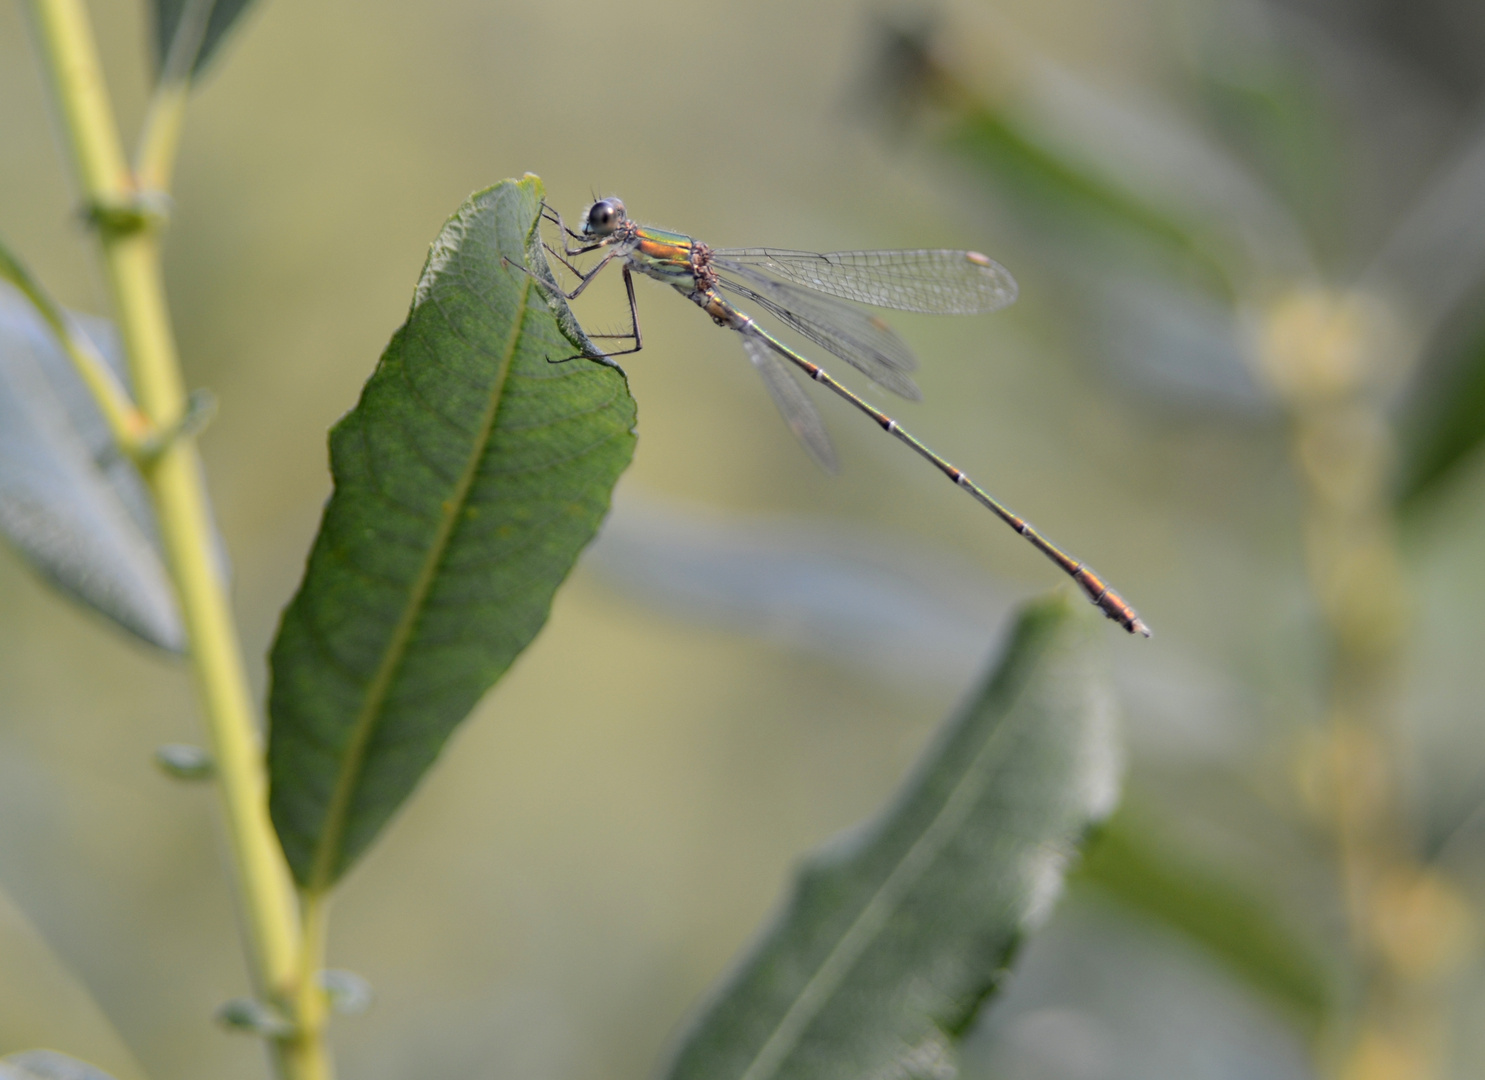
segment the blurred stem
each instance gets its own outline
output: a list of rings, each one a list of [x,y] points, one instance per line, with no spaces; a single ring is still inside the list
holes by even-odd
[[[214,558],[214,545],[200,465],[193,441],[184,431],[143,464],[181,607],[216,770],[215,774],[234,862],[252,972],[260,994],[292,1012],[298,969],[298,935],[290,877],[268,815],[266,778],[255,715],[224,585]],[[82,0],[30,0],[41,51],[56,96],[80,182],[98,228],[103,261],[140,408],[157,431],[176,430],[187,405],[164,293],[156,224],[148,215],[114,212],[134,205],[138,190],[119,141],[91,27]],[[278,1070],[285,1080],[324,1080],[330,1074],[323,1046],[312,1052],[298,1039],[276,1045]]]
[[[1397,706],[1409,632],[1410,604],[1395,535],[1389,484],[1394,444],[1379,383],[1381,330],[1375,302],[1312,287],[1286,293],[1268,312],[1260,357],[1262,373],[1286,407],[1291,421],[1293,458],[1306,495],[1305,535],[1309,573],[1329,642],[1331,670],[1318,808],[1333,832],[1360,997],[1352,1031],[1346,1032],[1338,1074],[1341,1080],[1422,1080],[1439,1074],[1444,1013],[1440,978],[1469,928],[1450,886],[1422,865],[1404,799],[1397,747]]]
[[[163,81],[157,85],[146,113],[135,159],[135,175],[140,190],[164,192],[170,187],[189,91],[189,81],[182,80],[168,83]]]
[[[141,191],[165,192],[170,186],[190,88],[190,77],[202,44],[215,0],[188,0],[181,13],[167,53],[161,60],[159,77],[143,122],[135,159],[135,182]]]
[[[125,454],[135,455],[146,445],[154,433],[149,421],[129,397],[125,389],[91,340],[75,326],[62,309],[8,250],[0,243],[0,277],[9,282],[31,301],[33,307],[49,325],[102,414],[116,444]]]

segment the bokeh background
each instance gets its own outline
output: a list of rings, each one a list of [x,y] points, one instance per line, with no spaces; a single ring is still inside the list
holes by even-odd
[[[1149,643],[1106,633],[1130,743],[1128,826],[1179,881],[1217,882],[1324,991],[1309,1015],[1159,913],[1090,882],[1076,887],[967,1048],[968,1075],[1022,1079],[1297,1077],[1348,1067],[1350,1080],[1479,1075],[1485,1000],[1475,933],[1484,840],[1485,473],[1467,406],[1481,384],[1484,17],[1475,3],[1021,0],[903,9],[849,2],[747,4],[265,1],[234,34],[198,90],[185,130],[166,265],[187,375],[222,403],[202,442],[257,687],[278,614],[295,588],[328,486],[325,440],[403,317],[429,241],[468,192],[532,170],[572,221],[594,194],[621,194],[635,217],[725,246],[978,248],[1011,267],[1023,291],[1012,310],[979,319],[893,318],[922,359],[923,404],[881,404],[1118,586],[1156,630]],[[841,402],[820,401],[844,467],[827,477],[793,444],[736,343],[676,296],[640,283],[646,351],[624,362],[640,407],[639,448],[604,531],[557,599],[549,626],[474,715],[335,904],[330,960],[371,980],[376,1005],[334,1029],[342,1075],[598,1080],[649,1075],[683,1015],[763,920],[799,855],[872,812],[987,661],[1016,601],[1059,582],[1053,567]],[[186,672],[56,597],[8,553],[0,558],[0,936],[0,1052],[44,1040],[131,1077],[262,1076],[261,1050],[210,1023],[217,1006],[247,990],[210,791],[168,781],[150,763],[156,745],[199,738]],[[1337,669],[1384,670],[1371,731],[1389,770],[1380,812],[1430,887],[1404,940],[1434,1054],[1426,1070],[1349,1050],[1359,1024],[1314,1022],[1366,1008],[1337,881],[1324,775]],[[106,303],[19,4],[0,7],[0,232],[69,306],[103,314]],[[136,129],[148,90],[148,25],[140,5],[97,2],[92,8],[125,133]],[[1285,378],[1286,329],[1339,341],[1341,375]],[[618,278],[592,288],[576,311],[591,331],[624,325]],[[1338,400],[1349,426],[1330,467],[1305,454]],[[1355,528],[1374,558],[1339,586],[1326,571]],[[1393,632],[1346,637],[1349,617]],[[1345,597],[1381,598],[1358,617]]]

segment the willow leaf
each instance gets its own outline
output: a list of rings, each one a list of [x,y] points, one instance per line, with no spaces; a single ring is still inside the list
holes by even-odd
[[[159,547],[158,531],[144,482],[132,462],[117,451],[105,420],[43,317],[26,297],[0,284],[0,531],[37,571],[61,590],[146,642],[172,652],[182,652],[186,643],[172,588]],[[68,316],[77,332],[89,336],[122,385],[128,383],[113,327],[102,320]]]
[[[554,594],[607,511],[612,487],[633,454],[635,410],[622,371],[573,354],[595,352],[558,296],[540,286],[521,264],[550,279],[536,228],[542,195],[539,179],[529,176],[476,194],[451,218],[432,247],[406,322],[394,335],[355,408],[331,432],[333,488],[301,587],[286,611],[271,655],[269,760],[272,816],[296,879],[311,890],[327,889],[369,845],[427,770],[456,726],[543,626]]]
[[[193,56],[186,57],[191,75],[199,73],[211,60],[226,36],[251,4],[252,0],[181,0],[153,0],[153,43],[157,69],[163,67],[185,19],[204,20],[204,24],[185,27],[190,39],[185,44]]]
[[[1000,984],[1018,940],[1048,914],[1087,826],[1109,813],[1117,794],[1118,764],[1109,692],[1090,653],[1087,624],[1065,596],[1026,608],[996,669],[962,712],[951,720],[904,789],[881,817],[806,861],[782,914],[686,1034],[666,1080],[849,1080],[951,1076],[955,1043]]]
[[[49,1050],[30,1050],[0,1058],[0,1080],[115,1080],[111,1075],[87,1063],[58,1052]]]
[[[1414,511],[1431,502],[1429,496],[1448,487],[1448,481],[1459,475],[1485,442],[1485,325],[1478,325],[1462,346],[1434,356],[1414,381],[1411,399],[1404,409],[1398,431],[1399,451],[1397,498],[1404,512]]]
[[[1330,978],[1317,952],[1293,934],[1261,894],[1179,852],[1165,837],[1122,810],[1102,830],[1077,873],[1078,880],[1092,883],[1124,906],[1182,932],[1205,949],[1231,972],[1274,1002],[1310,1034],[1317,1034],[1332,1008]]]

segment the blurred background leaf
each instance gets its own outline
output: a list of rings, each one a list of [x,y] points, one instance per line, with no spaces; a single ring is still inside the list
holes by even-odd
[[[1102,826],[1077,874],[1078,881],[1092,884],[1125,907],[1190,936],[1237,975],[1278,1004],[1312,1038],[1318,1035],[1327,1016],[1333,976],[1325,970],[1312,948],[1287,927],[1261,898],[1164,843],[1158,828],[1125,810]]]
[[[32,1050],[11,1055],[0,1061],[0,1080],[115,1080],[111,1076],[95,1066],[56,1051],[46,1050]]]
[[[171,585],[159,552],[159,539],[145,486],[133,463],[116,450],[104,419],[51,331],[27,301],[6,285],[0,285],[0,529],[37,569],[56,586],[146,642],[172,652],[182,651],[184,639]],[[78,320],[125,387],[128,381],[113,327],[100,319]]]
[[[1421,504],[1446,481],[1464,471],[1473,458],[1478,458],[1480,445],[1485,438],[1485,325],[1479,326],[1471,338],[1446,351],[1441,352],[1428,380],[1421,380],[1416,395],[1402,415],[1402,439],[1398,497],[1404,508],[1411,509]]]
[[[1037,1080],[1107,1076],[1111,1080],[1219,1080],[1224,1077],[1262,1077],[1268,1080],[1314,1080],[1304,1041],[1246,992],[1247,988],[1182,935],[1073,887],[1047,930],[1031,939],[1019,957],[1015,976],[965,1045],[962,1075],[975,1080]]]
[[[4,892],[0,890],[0,1056],[39,1046],[66,1046],[77,1054],[105,1063],[118,1080],[143,1080],[144,1074],[125,1043],[84,986]]]
[[[948,548],[930,544],[902,529],[837,528],[820,518],[803,515],[780,518],[732,514],[629,490],[620,492],[587,564],[613,591],[669,618],[717,632],[742,632],[785,648],[822,656],[858,674],[917,688],[938,683],[961,685],[981,666],[1013,601],[1007,589],[975,572],[974,565]]]
[[[838,839],[803,863],[783,912],[687,1031],[668,1077],[827,1077],[951,1075],[955,1070],[953,1040],[967,1030],[1005,978],[1008,961],[1022,938],[1046,921],[1082,835],[1116,802],[1120,764],[1109,690],[1097,670],[1088,619],[1075,616],[1067,593],[1023,609],[1004,653],[962,713],[948,721],[904,788],[876,820]]]
[[[862,82],[872,88],[868,100],[899,137],[910,131],[930,135],[931,145],[990,187],[996,201],[1016,207],[1018,226],[1055,245],[1052,250],[1063,267],[1113,253],[1119,261],[1099,261],[1095,274],[1118,278],[1132,269],[1188,279],[1228,302],[1252,279],[1254,258],[1303,260],[1284,240],[1290,224],[1282,208],[1224,147],[1178,116],[1149,102],[1111,98],[1052,61],[1017,50],[1014,37],[982,43],[1002,69],[988,74],[951,43],[942,24],[928,19],[905,25],[887,19],[878,27],[878,50]],[[1265,243],[1258,248],[1246,233],[1259,233]]]
[[[1443,482],[1459,473],[1485,436],[1485,272],[1485,128],[1476,128],[1413,204],[1371,266],[1367,282],[1374,288],[1395,290],[1412,332],[1424,342],[1423,353],[1400,408],[1399,498],[1406,508],[1416,507]]]
[[[185,16],[198,17],[194,9],[209,4],[209,13],[191,71],[194,75],[204,70],[214,57],[227,35],[251,5],[254,0],[152,0],[154,60],[157,70],[162,66]]]
[[[270,811],[297,881],[322,893],[364,852],[434,760],[452,731],[545,624],[553,595],[607,512],[612,487],[633,453],[634,405],[618,369],[588,359],[598,348],[571,328],[571,316],[549,273],[536,229],[543,194],[539,180],[529,176],[470,196],[434,242],[405,325],[395,333],[355,408],[331,432],[331,467],[336,482],[301,587],[285,613],[271,656]]]

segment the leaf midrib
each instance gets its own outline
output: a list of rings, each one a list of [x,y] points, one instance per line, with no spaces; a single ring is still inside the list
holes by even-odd
[[[509,341],[500,362],[495,391],[490,396],[472,452],[450,498],[440,502],[444,510],[436,534],[392,636],[368,688],[365,701],[356,718],[342,768],[330,801],[305,893],[318,896],[332,883],[340,846],[345,831],[356,782],[360,776],[366,750],[394,678],[408,650],[413,631],[444,556],[487,448],[508,380],[508,372],[523,333],[531,285],[528,275],[522,275],[523,283]]]
[[[850,970],[874,942],[881,928],[912,888],[942,852],[984,788],[983,778],[990,772],[992,755],[1035,680],[1028,676],[1008,704],[999,723],[944,800],[939,811],[866,902],[773,1029],[773,1031],[738,1080],[765,1080],[774,1076],[787,1055],[798,1046],[801,1036],[837,992]]]

